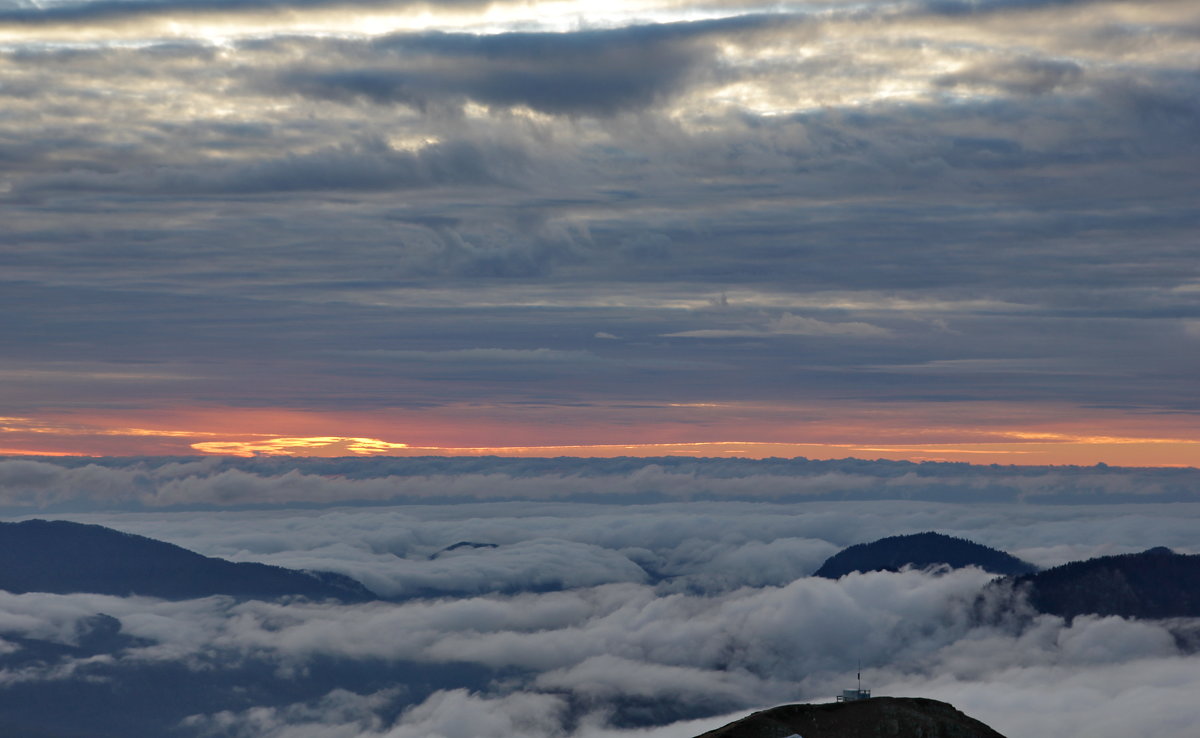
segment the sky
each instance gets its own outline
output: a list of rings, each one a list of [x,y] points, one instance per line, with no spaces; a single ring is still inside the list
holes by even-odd
[[[884,0],[775,3],[658,0],[530,2],[335,0],[4,0],[0,19],[0,454],[176,455],[180,454],[848,457],[1017,464],[1200,466],[1200,258],[1200,14],[1192,0]]]

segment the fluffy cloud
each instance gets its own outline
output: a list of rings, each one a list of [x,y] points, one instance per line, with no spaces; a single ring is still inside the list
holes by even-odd
[[[893,499],[1099,503],[1145,501],[1194,501],[1195,470],[1038,467],[970,467],[959,464],[804,460],[586,459],[530,460],[490,458],[450,459],[240,460],[212,457],[206,459],[170,460],[109,459],[101,462],[0,459],[0,504],[10,509],[135,506],[151,509],[196,505],[225,507],[345,504],[351,502],[459,502],[489,500],[595,500],[658,502],[674,500],[732,499],[770,501]],[[541,353],[517,354],[538,361]]]
[[[1102,695],[1140,713],[1148,735],[1166,737],[1187,708],[1171,710],[1159,721],[1137,707],[1149,696],[1155,704],[1194,682],[1184,677],[1186,660],[1161,624],[1128,622],[1117,618],[1078,618],[1072,625],[1045,615],[1025,625],[987,626],[973,623],[971,600],[990,576],[972,570],[938,577],[914,572],[853,575],[840,581],[801,579],[783,588],[744,589],[718,597],[659,595],[642,585],[612,585],[553,594],[358,606],[212,602],[174,603],[79,596],[10,596],[0,602],[5,612],[58,613],[61,633],[9,619],[6,633],[68,640],[71,622],[102,606],[119,620],[125,633],[143,643],[108,657],[111,675],[169,659],[198,669],[235,669],[242,659],[274,659],[284,671],[321,668],[319,658],[476,663],[508,676],[476,694],[461,688],[435,692],[422,702],[407,702],[401,687],[374,693],[332,692],[312,702],[192,716],[184,723],[201,731],[289,736],[320,727],[324,734],[448,735],[508,734],[521,724],[534,736],[591,735],[611,720],[627,724],[737,710],[800,698],[829,699],[854,671],[846,659],[862,660],[865,677],[877,693],[940,696],[1010,732],[1014,725],[1060,724],[1060,708],[1077,690],[1089,704]],[[1122,734],[1104,723],[1108,706],[1098,715],[1070,709],[1084,727],[1104,737]],[[1005,712],[1011,701],[1039,690],[1059,695],[1032,700],[1038,711]],[[24,679],[69,679],[71,661]],[[1183,680],[1178,686],[1163,678],[1167,673]],[[570,729],[570,715],[587,716]],[[1140,687],[1123,678],[1148,678]],[[409,707],[392,722],[398,704]]]
[[[939,697],[1013,735],[1072,720],[1072,729],[1117,738],[1135,713],[1148,736],[1171,738],[1195,709],[1173,697],[1195,686],[1187,633],[1200,627],[1192,622],[1138,622],[1109,617],[1079,617],[1072,622],[1023,610],[995,619],[975,600],[992,575],[976,570],[856,574],[834,581],[806,576],[828,555],[849,543],[933,528],[1013,551],[1043,563],[1165,544],[1187,552],[1194,543],[1195,504],[1045,505],[878,500],[861,502],[701,502],[626,505],[521,501],[318,510],[95,512],[70,515],[236,559],[345,571],[400,599],[352,605],[299,601],[237,601],[222,597],[180,602],[92,595],[0,595],[0,702],[19,689],[83,689],[86,684],[117,684],[149,674],[209,700],[176,719],[196,735],[338,736],[507,735],[515,731],[538,738],[689,738],[748,710],[782,702],[827,699],[849,684],[858,663],[875,693]],[[170,474],[220,467],[207,460],[170,465]],[[34,465],[20,470],[27,481],[46,471]]]

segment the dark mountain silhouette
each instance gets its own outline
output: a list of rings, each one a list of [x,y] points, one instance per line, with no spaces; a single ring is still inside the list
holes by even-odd
[[[979,721],[969,717],[947,703],[921,698],[878,697],[870,699],[822,704],[796,704],[782,706],[759,712],[696,738],[788,738],[795,736],[810,738],[1003,738],[1001,734]]]
[[[944,565],[954,568],[974,566],[995,574],[1018,575],[1036,572],[1036,567],[1004,552],[967,540],[933,532],[888,537],[869,543],[853,545],[831,557],[815,572],[815,576],[836,579],[852,572],[883,571],[897,571],[906,566],[921,568]]]
[[[498,544],[490,543],[483,543],[468,541],[459,541],[432,554],[428,558],[432,560],[445,553],[451,552],[463,549],[494,549],[499,547]]]
[[[1068,618],[1085,614],[1108,615],[1152,619],[1200,616],[1200,555],[1178,554],[1164,547],[1156,547],[1141,553],[1101,557],[1062,565],[1037,573],[998,582],[998,586],[1011,585],[1017,591],[1027,592],[1030,602],[1038,611]]]
[[[0,588],[14,593],[35,592],[67,593],[84,592],[123,596],[141,595],[172,599],[187,599],[221,594],[242,598],[274,598],[289,595],[358,602],[377,598],[355,579],[329,572],[307,572],[256,563],[236,563],[200,555],[175,545],[98,526],[62,521],[31,520],[17,523],[0,523]]]

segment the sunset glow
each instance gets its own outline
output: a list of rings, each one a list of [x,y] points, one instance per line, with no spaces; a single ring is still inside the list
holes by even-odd
[[[199,452],[249,457],[257,455],[331,456],[479,456],[546,457],[571,456],[593,458],[679,456],[709,457],[736,456],[747,458],[798,457],[817,459],[863,458],[914,461],[954,461],[985,464],[1064,465],[1093,465],[1099,463],[1126,466],[1194,466],[1200,463],[1200,442],[1176,441],[1160,439],[1066,441],[1054,443],[1014,443],[893,446],[885,447],[845,444],[760,443],[727,441],[723,442],[637,444],[621,445],[560,445],[509,447],[467,447],[411,446],[364,438],[319,437],[315,438],[279,438],[248,442],[201,442],[190,445]]]
[[[1200,724],[1200,237],[1200,1],[1182,0],[0,0],[0,737],[243,738],[682,738],[740,731],[719,727],[787,702],[825,703],[853,683],[905,701],[899,734],[962,731],[1040,738],[1182,738]],[[854,699],[820,715],[865,726],[894,703]],[[809,730],[792,704],[778,730]]]
[[[1200,267],[1194,253],[1199,163],[1195,75],[1195,10],[1186,3],[821,3],[752,4],[663,0],[424,3],[55,0],[0,8],[0,132],[4,357],[0,377],[0,447],[12,455],[577,456],[851,457],[1009,464],[1199,465]]]
[[[1200,466],[1200,442],[1179,436],[1096,435],[1072,431],[1059,422],[1056,430],[1036,431],[950,425],[946,423],[906,428],[897,418],[879,415],[873,424],[850,413],[840,423],[813,427],[760,424],[758,439],[729,440],[719,438],[725,419],[689,431],[686,417],[646,419],[634,434],[609,424],[575,429],[576,443],[551,440],[561,432],[533,424],[486,420],[504,410],[475,411],[478,422],[464,425],[456,416],[473,411],[462,407],[450,415],[417,415],[406,424],[420,427],[403,441],[392,437],[396,420],[371,414],[326,416],[273,410],[222,412],[178,410],[135,418],[140,424],[155,417],[190,418],[193,430],[145,427],[103,427],[112,418],[92,417],[86,422],[36,422],[29,418],[7,418],[0,429],[8,443],[8,455],[105,455],[120,451],[135,455],[185,455],[365,457],[478,456],[543,457],[572,456],[599,458],[665,456],[834,459],[850,457],[916,461],[953,461],[986,464],[1061,465]],[[357,428],[377,435],[302,434],[323,426],[346,430]],[[715,403],[680,403],[678,412],[715,409]],[[493,445],[478,442],[492,435],[524,440],[520,443]],[[672,436],[713,436],[712,440],[672,440]],[[602,440],[625,433],[631,440],[624,443]],[[548,409],[537,414],[553,416],[567,412]],[[736,406],[725,410],[744,414],[748,408]]]

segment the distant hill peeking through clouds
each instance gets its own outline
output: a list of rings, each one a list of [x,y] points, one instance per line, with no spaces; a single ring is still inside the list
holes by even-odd
[[[289,595],[354,602],[374,599],[375,595],[351,578],[327,572],[301,572],[250,562],[234,563],[200,555],[166,543],[97,526],[61,521],[30,520],[17,523],[0,523],[0,588],[9,592],[94,593],[122,596],[143,596],[170,599],[191,599],[220,595],[249,599],[273,599]]]
[[[1200,622],[1194,599],[1200,505],[1090,495],[1075,503],[802,498],[766,485],[742,498],[647,501],[646,486],[678,473],[697,485],[785,480],[803,485],[806,472],[831,473],[836,464],[681,461],[524,464],[474,459],[415,461],[406,475],[390,460],[381,471],[340,461],[305,462],[290,471],[279,461],[10,461],[5,483],[29,496],[39,489],[47,506],[70,507],[69,498],[52,496],[79,472],[90,476],[93,494],[70,511],[0,524],[0,728],[5,734],[65,738],[117,735],[127,738],[342,738],[477,738],[666,738],[698,736],[771,706],[830,701],[858,681],[879,697],[940,699],[1007,736],[1042,735],[1048,726],[1074,725],[1099,738],[1124,738],[1130,718],[1151,738],[1178,738],[1178,725],[1193,724]],[[339,490],[348,482],[398,486],[408,498],[337,504],[285,501],[157,507],[117,494],[110,508],[94,494],[123,479],[153,496],[211,489]],[[964,721],[941,708],[883,714],[872,707],[855,712],[856,725],[905,731]],[[639,490],[628,497],[505,499],[525,480],[527,498],[590,480]],[[852,463],[843,468],[878,483],[914,465]],[[1096,469],[1055,470],[1056,489],[1094,484]],[[934,466],[924,478],[963,484],[973,469]],[[484,480],[505,488],[505,497],[464,501],[464,490],[484,490]],[[1126,482],[1151,471],[1100,470]],[[357,471],[353,478],[318,473],[322,466]],[[816,574],[837,563],[847,571],[836,579]],[[1000,565],[1040,572],[997,575]]]
[[[830,558],[816,571],[814,575],[835,579],[852,572],[897,571],[905,567],[921,569],[942,566],[953,568],[973,566],[995,574],[1027,574],[1036,571],[1036,567],[1006,553],[962,539],[930,531],[911,535],[890,537],[849,547]]]

